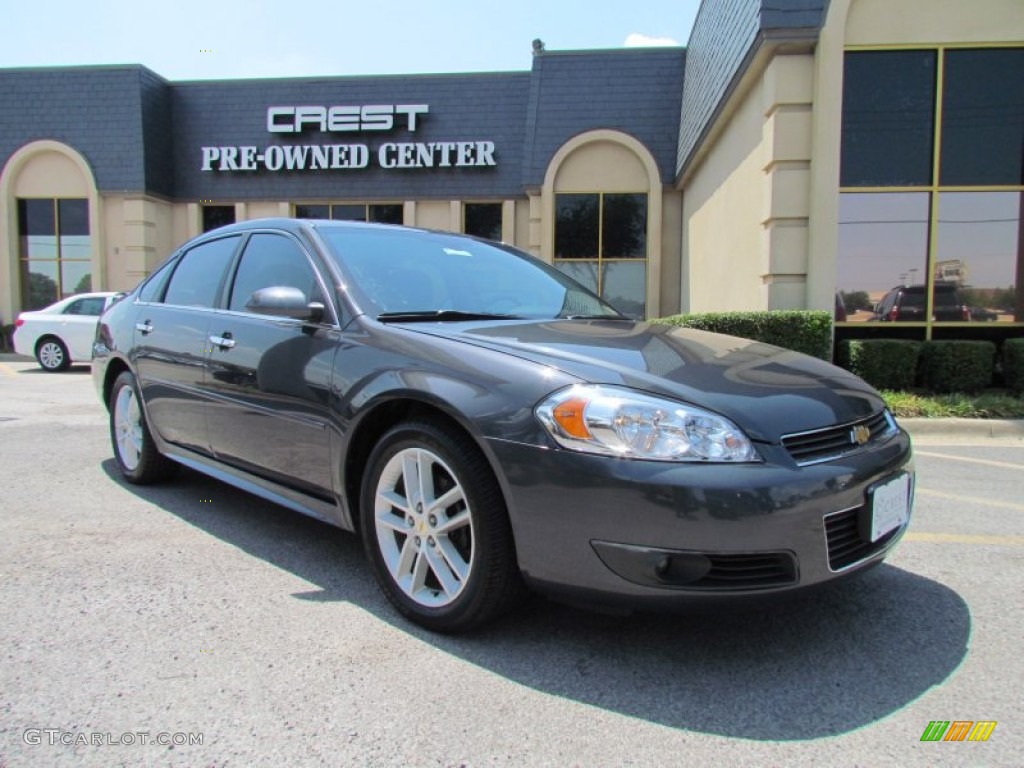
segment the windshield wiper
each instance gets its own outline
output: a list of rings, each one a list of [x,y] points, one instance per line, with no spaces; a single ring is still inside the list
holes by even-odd
[[[523,319],[517,315],[480,312],[473,312],[449,309],[421,311],[407,311],[385,312],[377,316],[377,320],[383,322],[421,322],[444,321],[479,320],[500,319]]]
[[[557,319],[580,320],[632,320],[634,319],[621,315],[593,314],[574,314],[559,318]]]

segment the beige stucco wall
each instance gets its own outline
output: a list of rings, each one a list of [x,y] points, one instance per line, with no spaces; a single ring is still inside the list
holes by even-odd
[[[811,103],[813,87],[813,57],[804,54],[772,56],[736,99],[731,116],[698,167],[689,175],[683,198],[683,266],[680,303],[684,312],[802,308],[804,304],[807,267],[811,137]]]
[[[406,220],[405,224],[436,230],[451,230],[451,207],[449,201],[416,201],[415,206],[415,221]]]
[[[844,0],[836,10],[835,19],[829,18],[829,23],[839,23],[843,5],[849,5],[849,11],[845,25],[845,41],[847,45],[896,45],[913,44],[1019,42],[1024,38],[1024,2],[1018,0],[889,0]]]

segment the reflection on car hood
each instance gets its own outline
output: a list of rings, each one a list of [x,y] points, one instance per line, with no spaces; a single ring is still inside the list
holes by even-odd
[[[563,371],[588,382],[624,385],[704,406],[734,420],[755,440],[775,442],[784,434],[806,431],[865,418],[884,407],[880,397],[866,384],[852,374],[815,358],[750,340],[663,325],[617,321],[554,320],[531,322],[477,322],[407,326],[410,330],[451,338],[513,354]]]

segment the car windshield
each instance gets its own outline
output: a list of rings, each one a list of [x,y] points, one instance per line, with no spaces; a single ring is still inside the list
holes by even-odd
[[[440,233],[369,228],[337,228],[325,226],[318,229],[343,271],[354,280],[358,293],[374,306],[363,308],[381,318],[412,319],[418,314],[430,319],[471,319],[491,316],[521,318],[595,317],[621,317],[615,309],[563,274],[531,257],[506,246]]]

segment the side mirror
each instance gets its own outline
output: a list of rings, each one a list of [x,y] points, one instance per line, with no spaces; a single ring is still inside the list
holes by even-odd
[[[325,307],[321,302],[310,302],[307,297],[300,289],[289,286],[274,286],[255,290],[245,305],[247,311],[278,317],[284,317],[311,322],[318,322],[323,318]]]

